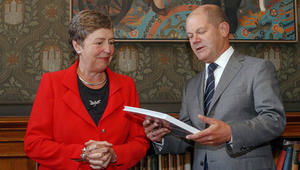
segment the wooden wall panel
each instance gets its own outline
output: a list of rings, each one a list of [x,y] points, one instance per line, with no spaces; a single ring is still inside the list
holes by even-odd
[[[26,130],[28,119],[28,117],[0,117],[0,170],[37,170],[37,165],[34,161],[27,158],[24,152],[24,137]],[[287,125],[282,137],[287,138],[300,138],[300,112],[286,112],[287,120]],[[178,118],[178,114],[170,114],[173,116]]]
[[[15,157],[11,157],[9,158],[0,158],[0,170],[35,170],[37,169],[36,164],[35,162],[29,159],[24,157],[22,158]]]
[[[35,170],[37,169],[36,164],[33,160],[31,160],[27,157],[26,156],[24,152],[24,137],[26,130],[28,119],[28,117],[0,117],[0,170]]]
[[[287,122],[286,127],[284,132],[281,136],[285,138],[300,138],[300,112],[287,112],[286,114]]]

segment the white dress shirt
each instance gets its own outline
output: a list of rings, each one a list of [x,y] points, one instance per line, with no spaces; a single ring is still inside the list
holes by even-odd
[[[213,63],[215,63],[219,66],[215,69],[214,73],[215,83],[215,90],[217,86],[223,72],[230,58],[234,51],[234,50],[231,45],[222,55],[218,57],[216,61]],[[206,80],[207,80],[208,74],[208,65],[211,63],[207,63],[205,64],[206,70],[205,80]],[[206,87],[206,81],[205,82],[205,86],[203,87]]]

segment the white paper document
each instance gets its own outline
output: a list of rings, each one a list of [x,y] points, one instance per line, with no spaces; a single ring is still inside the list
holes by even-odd
[[[123,110],[129,112],[137,114],[140,114],[164,120],[170,123],[172,127],[176,126],[176,130],[178,130],[182,133],[183,132],[185,132],[187,136],[187,134],[193,134],[199,132],[200,132],[200,130],[193,127],[171,116],[167,114],[159,112],[146,109],[138,108],[137,107],[125,106]],[[173,127],[172,130],[173,132]]]

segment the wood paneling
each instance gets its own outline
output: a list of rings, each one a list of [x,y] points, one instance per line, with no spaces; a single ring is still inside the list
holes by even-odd
[[[36,164],[35,162],[27,158],[10,157],[8,158],[0,158],[0,170],[35,170],[37,169]]]
[[[286,126],[284,133],[281,136],[285,138],[300,138],[300,112],[286,112],[287,123]]]
[[[28,121],[28,117],[0,117],[0,170],[36,170],[36,163],[28,158],[26,156],[24,152],[24,137]],[[286,112],[287,121],[287,125],[282,137],[287,138],[300,138],[300,112]],[[170,114],[175,117],[178,118],[178,114]]]
[[[36,170],[36,163],[32,160],[29,159],[24,152],[24,137],[26,130],[28,119],[28,117],[0,117],[0,170]]]

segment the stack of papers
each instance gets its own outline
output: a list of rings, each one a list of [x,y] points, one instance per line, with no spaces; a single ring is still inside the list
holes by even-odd
[[[125,106],[123,110],[129,112],[137,114],[140,114],[154,118],[155,118],[159,119],[164,120],[171,124],[171,126],[176,127],[176,130],[183,131],[184,131],[188,134],[193,134],[199,132],[200,132],[200,130],[193,127],[171,116],[167,114],[155,111],[145,109],[134,107],[129,106]]]

